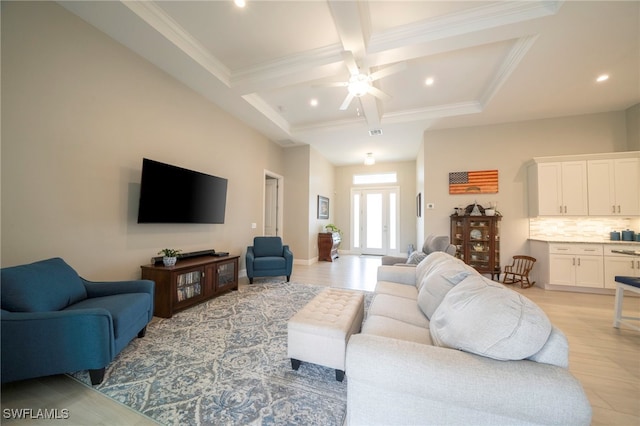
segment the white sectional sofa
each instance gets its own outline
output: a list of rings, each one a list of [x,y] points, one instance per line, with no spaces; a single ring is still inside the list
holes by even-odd
[[[379,267],[376,292],[360,334],[352,335],[347,347],[346,368],[348,380],[347,425],[381,425],[502,424],[589,425],[591,418],[591,407],[581,385],[568,370],[568,342],[562,332],[553,326],[542,310],[530,300],[520,294],[482,276],[461,261],[443,252],[431,254],[415,268],[386,265]]]

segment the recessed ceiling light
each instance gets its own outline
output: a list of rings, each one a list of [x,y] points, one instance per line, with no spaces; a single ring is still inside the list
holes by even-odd
[[[607,74],[603,74],[599,76],[598,76],[596,80],[596,81],[600,83],[601,82],[607,81],[609,79],[609,75]]]
[[[310,104],[313,108],[314,107],[318,106],[318,100],[315,98],[314,98],[310,100]]]
[[[435,81],[433,77],[429,77],[425,79],[425,85],[430,86],[432,86],[433,85]]]
[[[244,0],[234,0],[234,4],[238,7],[243,8],[246,6],[246,1]]]

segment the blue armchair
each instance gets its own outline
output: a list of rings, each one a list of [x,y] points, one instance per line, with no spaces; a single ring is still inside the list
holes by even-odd
[[[280,237],[255,237],[253,246],[247,246],[246,261],[246,267],[247,273],[250,283],[253,283],[253,277],[259,277],[286,276],[288,282],[292,273],[293,259],[293,254],[287,245],[283,245],[282,241]]]
[[[91,282],[79,277],[75,270],[58,257],[25,265],[4,268],[0,271],[1,325],[1,376],[2,383],[44,376],[85,370],[89,370],[92,384],[100,384],[104,377],[105,368],[122,349],[136,336],[143,337],[147,326],[153,316],[155,282],[146,280],[111,282]]]

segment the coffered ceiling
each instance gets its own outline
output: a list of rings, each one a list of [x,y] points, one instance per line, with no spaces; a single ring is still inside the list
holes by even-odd
[[[379,162],[414,160],[426,130],[621,110],[640,102],[640,2],[634,1],[467,1],[248,1],[245,8],[238,8],[231,0],[219,1],[75,1],[59,3],[282,146],[309,144],[336,165],[361,163],[366,153],[371,151]],[[346,83],[354,70],[353,58],[360,74],[386,75],[372,82],[377,97],[367,92],[341,108],[349,92],[347,87],[329,83]],[[597,76],[609,73],[609,80],[596,84]]]

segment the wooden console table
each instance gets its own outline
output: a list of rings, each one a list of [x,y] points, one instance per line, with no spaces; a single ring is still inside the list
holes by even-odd
[[[204,256],[195,258],[179,259],[174,267],[166,267],[161,264],[142,265],[142,279],[154,280],[155,286],[154,315],[165,318],[170,318],[174,313],[200,303],[230,290],[238,290],[238,262],[239,256]]]
[[[338,247],[341,241],[340,233],[336,232],[328,232],[324,233],[319,233],[318,238],[319,260],[332,262],[335,258],[339,257],[338,252]]]

